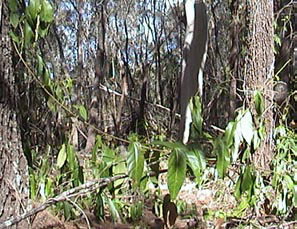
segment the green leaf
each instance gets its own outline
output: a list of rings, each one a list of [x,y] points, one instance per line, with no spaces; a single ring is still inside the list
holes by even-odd
[[[244,170],[241,186],[241,192],[244,193],[246,191],[250,191],[253,185],[253,180],[251,172],[250,166],[246,166],[245,171]]]
[[[254,94],[254,103],[256,111],[258,116],[261,116],[263,114],[264,108],[264,101],[263,97],[259,91],[255,91]]]
[[[102,147],[102,160],[108,164],[109,163],[113,163],[115,161],[116,157],[114,150],[110,148],[103,144]]]
[[[40,55],[37,55],[37,75],[40,76],[41,75],[43,71],[43,65],[44,67],[43,62],[43,61]]]
[[[97,158],[97,152],[100,146],[101,148],[102,144],[102,141],[101,136],[97,135],[96,137],[96,141],[95,145],[92,150],[92,154],[91,161],[93,164],[94,165],[96,164]]]
[[[48,197],[52,195],[53,193],[53,183],[52,179],[48,178],[46,180],[45,194],[47,198]]]
[[[289,175],[284,175],[284,178],[286,182],[287,186],[290,191],[294,191],[294,183],[292,179]]]
[[[96,196],[96,202],[95,209],[94,213],[96,217],[99,221],[103,221],[104,219],[104,204],[103,199],[100,193],[99,192]]]
[[[233,143],[234,135],[236,129],[237,123],[238,122],[231,121],[233,122],[229,122],[225,130],[224,137],[224,141],[226,145],[227,148],[231,147]]]
[[[27,21],[25,21],[24,28],[24,35],[25,45],[27,46],[31,43],[32,37],[33,39],[34,34],[31,27]]]
[[[128,151],[127,162],[128,174],[133,181],[134,187],[137,186],[139,186],[141,178],[143,173],[144,167],[144,154],[140,148],[140,146],[138,142],[133,142],[129,144]]]
[[[30,198],[34,200],[36,197],[37,191],[37,187],[36,182],[35,175],[30,173],[29,179],[29,183],[30,185],[29,184],[30,190]]]
[[[63,92],[60,86],[58,85],[57,85],[55,90],[56,98],[61,101],[63,100]]]
[[[67,221],[68,220],[71,219],[74,213],[73,212],[72,205],[67,202],[63,202],[63,207],[64,213],[63,215]]]
[[[169,158],[168,165],[168,187],[171,197],[173,201],[177,196],[181,188],[185,178],[186,172],[186,156],[184,152],[178,149],[174,149],[176,150],[173,150]]]
[[[188,150],[186,146],[179,142],[175,142],[161,141],[153,141],[152,144],[157,145],[163,146],[169,148],[173,150],[174,149],[179,149],[185,152],[186,151]]]
[[[243,137],[250,146],[253,138],[254,132],[252,116],[249,110],[244,114],[244,115],[240,121],[239,124],[238,128],[241,128],[241,132]]]
[[[15,29],[18,25],[19,21],[19,14],[17,13],[11,13],[10,16],[10,23]]]
[[[189,167],[191,168],[195,176],[196,183],[199,183],[200,181],[201,171],[205,170],[206,164],[203,152],[201,150],[197,149],[193,149],[189,151],[188,150],[186,154]]]
[[[67,161],[71,170],[72,170],[76,169],[77,165],[75,158],[75,154],[72,146],[73,145],[67,144],[66,150],[67,154]]]
[[[37,16],[40,12],[41,8],[40,0],[30,0],[30,2],[26,10],[27,10],[26,14],[32,19],[32,23],[33,22],[36,20]]]
[[[38,29],[38,35],[42,38],[43,38],[47,35],[49,26],[48,26],[44,29],[40,27]]]
[[[202,133],[202,127],[203,121],[202,112],[202,108],[199,96],[194,96],[190,101],[190,106],[192,118],[193,125],[199,134],[200,136]]]
[[[220,178],[223,178],[230,163],[230,156],[228,150],[225,145],[221,138],[217,138],[213,143],[213,151],[216,156],[217,154],[217,160],[216,165],[218,173]]]
[[[17,36],[11,31],[9,31],[9,34],[11,38],[15,43],[19,44],[20,42],[18,36]]]
[[[66,160],[67,156],[66,152],[66,148],[65,144],[63,144],[59,152],[57,160],[57,166],[58,168],[62,168]]]
[[[88,117],[87,111],[83,105],[79,105],[78,107],[80,116],[86,121]]]
[[[120,214],[116,207],[116,206],[114,202],[114,201],[109,198],[107,199],[107,203],[109,207],[110,215],[112,219],[113,222],[118,222],[116,221],[120,220]]]
[[[49,23],[53,20],[53,9],[51,5],[47,0],[43,0],[42,3],[41,11],[40,16],[41,21],[43,21]]]

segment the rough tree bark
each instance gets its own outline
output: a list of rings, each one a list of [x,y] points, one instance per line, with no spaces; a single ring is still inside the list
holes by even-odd
[[[247,13],[248,11],[247,19],[248,23],[247,46],[244,73],[248,96],[248,104],[254,116],[256,112],[254,107],[253,92],[256,90],[260,91],[264,98],[265,108],[262,117],[264,120],[266,135],[264,140],[254,155],[254,165],[258,168],[266,170],[268,169],[273,156],[273,144],[271,135],[273,126],[273,112],[272,108],[273,102],[273,86],[274,64],[274,58],[273,47],[274,43],[273,38],[274,33],[273,28],[273,0],[259,0],[255,1],[247,1]]]
[[[26,210],[28,198],[28,177],[27,162],[23,152],[20,134],[20,130],[17,121],[17,101],[19,97],[16,86],[12,55],[13,51],[11,40],[8,34],[9,30],[9,11],[7,5],[8,1],[0,1],[0,82],[0,191],[0,222],[8,219],[8,218],[22,213]],[[10,228],[28,228],[27,222],[23,221],[21,224],[15,225]]]

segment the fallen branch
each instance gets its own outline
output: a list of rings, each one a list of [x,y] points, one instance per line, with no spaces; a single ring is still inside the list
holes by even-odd
[[[71,189],[64,192],[53,198],[51,198],[47,200],[42,204],[37,207],[30,210],[22,214],[23,215],[16,216],[10,219],[3,222],[0,222],[0,229],[3,229],[11,226],[18,223],[23,220],[42,211],[55,204],[59,202],[68,201],[70,197],[71,198],[88,194],[94,191],[99,188],[103,187],[115,181],[121,179],[126,178],[129,176],[125,174],[126,175],[118,175],[113,177],[107,178],[102,178],[92,181],[90,181],[77,187]]]

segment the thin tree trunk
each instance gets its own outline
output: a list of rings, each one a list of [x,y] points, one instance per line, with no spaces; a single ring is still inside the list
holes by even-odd
[[[28,198],[28,178],[27,161],[23,153],[19,127],[17,121],[17,101],[19,97],[16,86],[12,55],[13,50],[10,38],[8,34],[9,30],[9,13],[7,3],[9,1],[0,1],[0,58],[1,56],[0,65],[0,191],[0,222],[4,221],[13,216],[19,215],[26,210]],[[28,228],[27,221],[24,221],[19,224],[10,228]]]
[[[272,108],[273,102],[273,84],[274,64],[273,41],[273,37],[274,33],[273,28],[273,0],[258,0],[256,1],[248,1],[247,6],[249,26],[248,24],[247,50],[245,66],[244,70],[245,72],[247,91],[249,99],[248,102],[254,116],[256,112],[254,107],[253,92],[256,90],[260,91],[264,98],[265,108],[262,117],[264,120],[266,135],[264,140],[254,155],[254,164],[257,168],[264,169],[269,169],[269,165],[272,159],[273,155],[272,130],[274,125],[273,122],[273,112]]]

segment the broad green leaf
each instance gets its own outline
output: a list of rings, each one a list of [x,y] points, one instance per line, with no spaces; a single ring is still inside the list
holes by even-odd
[[[43,0],[42,3],[40,17],[41,20],[45,22],[50,23],[53,19],[53,9],[51,5],[47,0]]]
[[[26,14],[32,19],[32,23],[33,22],[36,20],[37,16],[40,12],[41,8],[40,0],[30,0],[30,2],[26,10],[27,10]]]
[[[256,111],[258,116],[261,116],[263,114],[264,108],[264,101],[263,97],[259,91],[255,91],[254,94],[254,103]]]
[[[261,139],[259,138],[258,131],[256,130],[254,130],[253,141],[253,147],[255,150],[259,148],[257,147],[259,147],[261,143]]]
[[[213,151],[216,156],[217,154],[217,160],[216,165],[218,173],[220,178],[223,178],[230,163],[230,156],[227,148],[223,141],[219,138],[218,138],[214,141],[213,146]]]
[[[244,171],[241,185],[241,192],[244,193],[246,191],[252,190],[251,189],[253,185],[253,181],[252,176],[250,169],[250,168],[251,167],[247,166]]]
[[[186,156],[184,152],[178,149],[174,150],[173,150],[169,158],[168,165],[168,187],[170,194],[172,200],[174,200],[177,196],[181,188],[185,178],[186,172]]]
[[[201,171],[203,171],[205,169],[206,165],[205,159],[202,151],[197,149],[193,149],[189,151],[188,150],[186,154],[189,167],[191,168],[194,174],[196,179],[195,179],[198,184],[200,181]]]
[[[51,178],[47,178],[46,180],[45,193],[46,197],[48,197],[52,195],[53,193],[53,182]]]
[[[71,170],[72,170],[76,169],[77,165],[75,158],[75,155],[74,150],[72,146],[73,145],[67,144],[66,148],[67,156],[67,161]]]
[[[229,122],[225,130],[224,137],[224,141],[226,145],[227,148],[231,147],[232,143],[233,145],[234,134],[236,129],[237,123],[238,122],[231,121],[233,122]]]
[[[51,79],[50,79],[48,70],[46,69],[43,75],[43,82],[46,87],[51,90],[52,93],[52,86]]]
[[[116,175],[121,174],[125,174],[127,170],[126,164],[125,161],[121,161],[123,162],[118,163],[112,167],[113,169],[113,174]],[[120,180],[116,180],[114,183],[115,188],[118,188],[115,191],[116,195],[119,190],[119,187],[124,183],[124,179],[118,179]]]
[[[40,55],[37,55],[37,73],[39,77],[42,73],[43,71],[43,61]]]
[[[250,155],[250,146],[246,146],[248,147],[245,149],[241,160],[244,162],[244,161],[248,160],[248,159]]]
[[[287,175],[284,175],[284,178],[286,182],[287,186],[290,191],[294,191],[294,183],[291,177]]]
[[[19,21],[19,14],[17,13],[11,13],[10,16],[10,23],[15,29],[18,25]]]
[[[58,100],[62,101],[63,99],[63,92],[60,86],[58,85],[57,84],[55,91],[56,96]]]
[[[179,142],[175,142],[161,141],[153,141],[152,144],[157,145],[164,146],[171,149],[179,149],[185,152],[186,151],[188,150],[186,146]]]
[[[239,128],[241,128],[242,132],[241,132],[243,137],[250,146],[253,138],[254,132],[252,116],[250,112],[251,111],[247,111],[242,118],[239,123]]]
[[[236,161],[239,155],[238,152],[239,152],[239,148],[243,140],[245,140],[250,146],[252,141],[254,137],[254,133],[255,131],[253,125],[252,117],[250,112],[251,111],[242,109],[243,110],[239,110],[239,113],[236,119],[237,124],[235,129],[234,136],[234,148],[232,154],[232,161]]]
[[[80,116],[86,121],[88,117],[87,111],[83,105],[79,105],[78,107]]]
[[[57,166],[58,168],[62,168],[66,160],[67,156],[66,152],[66,148],[65,144],[63,144],[59,152],[57,160]]]
[[[24,28],[24,36],[25,44],[26,46],[30,44],[32,39],[34,35],[34,34],[31,27],[27,21],[25,21]]]
[[[103,144],[102,147],[102,160],[107,163],[111,163],[115,162],[116,156],[114,150],[110,148]]]
[[[133,181],[134,186],[139,186],[141,178],[142,178],[144,167],[144,154],[140,147],[139,143],[137,142],[131,142],[128,148],[127,166],[128,170],[128,174],[129,176]]]
[[[114,222],[118,222],[116,221],[120,220],[120,214],[116,207],[114,202],[111,198],[107,198],[107,203],[109,207],[110,215],[113,221]]]
[[[15,43],[19,44],[20,42],[18,36],[17,36],[11,31],[9,31],[9,34],[11,38]]]

